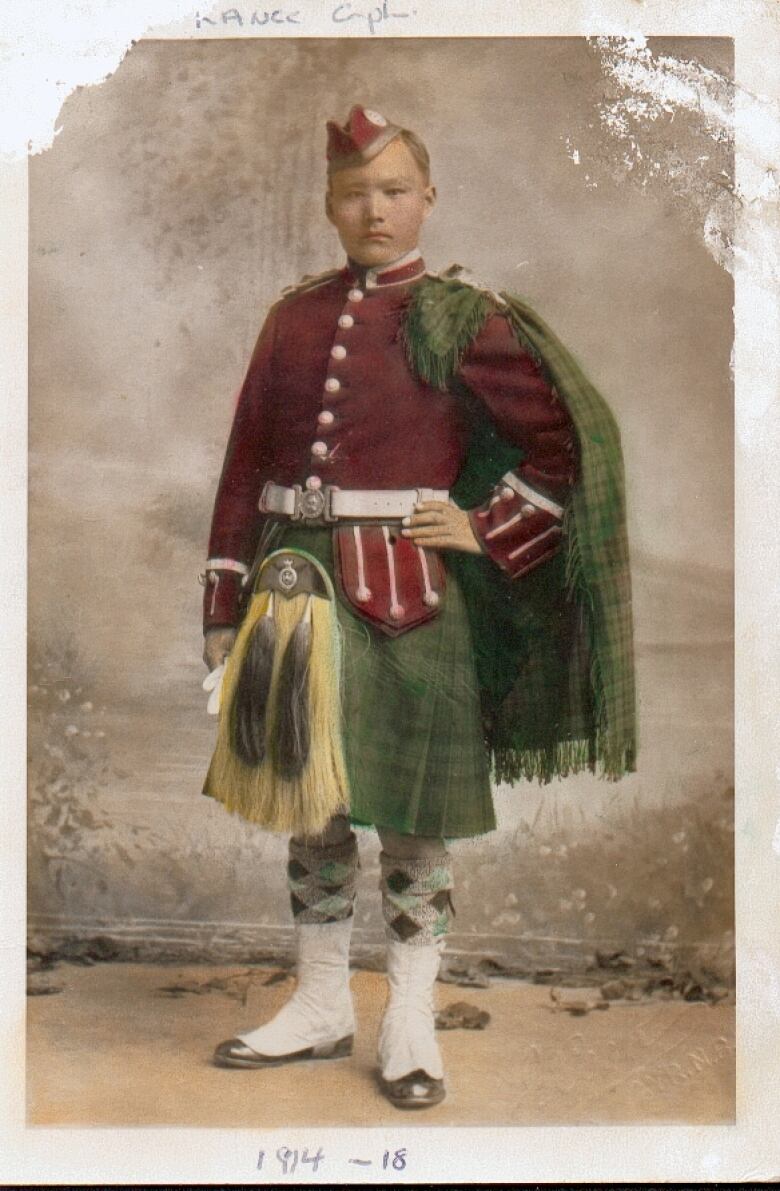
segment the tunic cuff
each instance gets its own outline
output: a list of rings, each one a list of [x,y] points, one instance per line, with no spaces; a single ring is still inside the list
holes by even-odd
[[[562,537],[563,507],[534,489],[514,473],[508,473],[485,504],[469,513],[471,525],[483,549],[508,577],[515,579],[527,573],[554,555],[559,549]]]
[[[203,624],[204,632],[213,627],[231,627],[239,624],[241,603],[244,593],[243,580],[249,569],[243,564],[221,559],[208,561],[207,569],[201,579],[204,586],[203,609]]]

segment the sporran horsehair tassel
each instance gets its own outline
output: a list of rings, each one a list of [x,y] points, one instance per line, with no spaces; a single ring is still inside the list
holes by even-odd
[[[266,754],[266,730],[268,706],[271,687],[276,639],[276,630],[274,620],[274,595],[272,591],[269,597],[267,609],[257,622],[252,632],[240,672],[233,703],[233,721],[232,726],[233,746],[237,755],[246,765],[254,767],[262,763]]]
[[[336,813],[348,813],[350,798],[344,754],[341,693],[341,642],[334,589],[328,575],[311,556],[280,550],[269,555],[259,567],[254,591],[234,645],[226,661],[216,745],[203,791],[245,819],[270,829],[296,835],[318,835]]]
[[[273,736],[273,761],[275,770],[285,779],[292,780],[302,773],[308,760],[311,746],[311,727],[309,681],[312,640],[312,598],[309,594],[303,613],[290,638],[282,660],[278,685],[275,726]]]

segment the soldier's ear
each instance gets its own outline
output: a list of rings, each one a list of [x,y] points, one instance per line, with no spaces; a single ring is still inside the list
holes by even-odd
[[[437,191],[435,185],[428,185],[424,192],[425,207],[424,212],[424,218],[427,218],[431,213],[437,201]]]

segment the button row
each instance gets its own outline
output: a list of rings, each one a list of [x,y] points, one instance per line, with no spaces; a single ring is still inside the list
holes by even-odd
[[[318,440],[311,445],[311,454],[314,458],[325,459],[328,453],[328,446],[324,441]],[[322,410],[319,414],[317,419],[319,427],[327,427],[333,425],[336,416],[329,410]],[[336,377],[327,377],[323,386],[327,393],[336,393],[340,391],[342,385]],[[344,360],[348,354],[346,347],[336,343],[331,349],[331,358],[338,360]],[[351,329],[356,322],[352,315],[345,313],[338,318],[338,326],[343,329]],[[307,478],[306,488],[315,492],[321,487],[322,479],[315,475]],[[348,294],[348,300],[353,303],[357,303],[363,300],[364,296],[363,291],[353,287]]]

